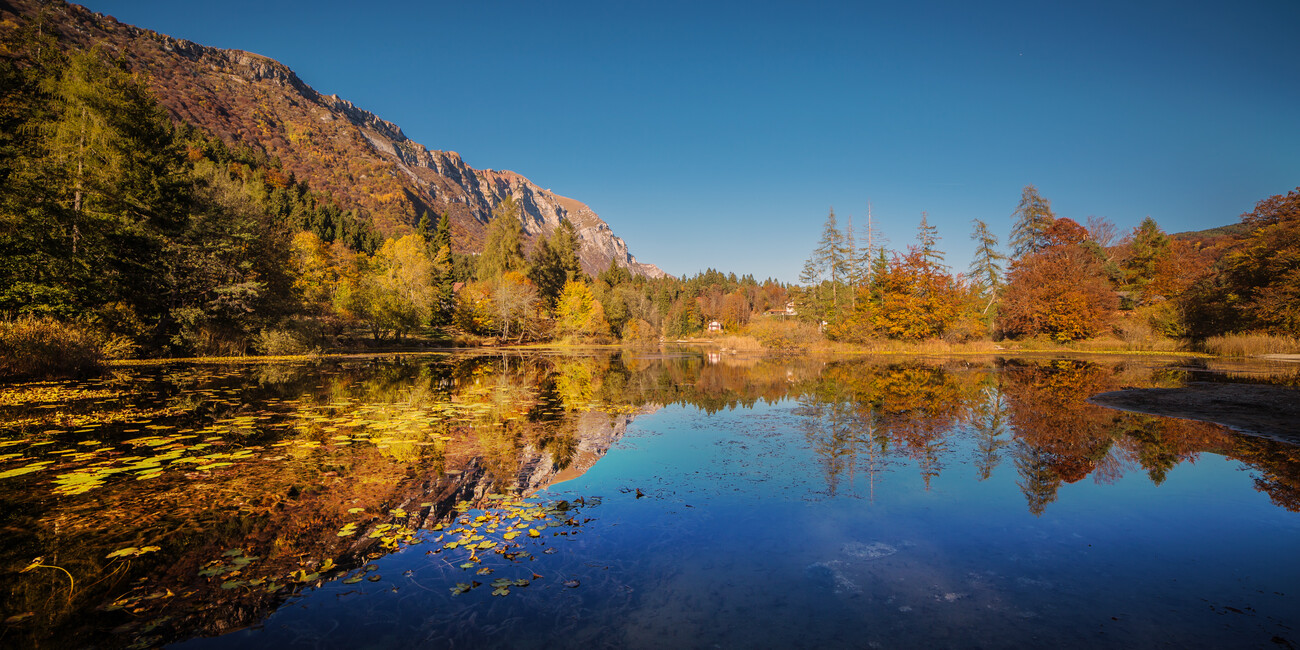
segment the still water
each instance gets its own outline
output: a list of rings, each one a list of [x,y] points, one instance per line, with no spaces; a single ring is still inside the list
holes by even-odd
[[[0,645],[7,647],[945,647],[1291,647],[1300,642],[1300,448],[1203,423],[1115,411],[1085,402],[1091,394],[1125,387],[1172,387],[1191,380],[1297,385],[1295,366],[1207,367],[1178,359],[746,359],[677,352],[599,352],[584,354],[423,355],[258,365],[139,367],[93,381],[13,385],[0,389]]]

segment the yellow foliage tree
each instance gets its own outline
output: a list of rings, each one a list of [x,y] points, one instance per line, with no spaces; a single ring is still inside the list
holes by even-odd
[[[565,285],[557,302],[555,314],[557,325],[557,330],[560,335],[569,335],[599,337],[606,337],[611,332],[606,318],[603,305],[597,300],[589,287],[582,281],[569,281]]]

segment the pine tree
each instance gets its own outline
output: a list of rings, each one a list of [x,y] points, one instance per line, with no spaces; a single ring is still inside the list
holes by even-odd
[[[526,265],[522,244],[522,224],[520,220],[520,207],[513,197],[507,197],[494,212],[494,217],[488,224],[484,247],[478,261],[478,280],[491,280],[511,271],[523,271]]]
[[[1136,294],[1139,303],[1144,302],[1143,294],[1148,284],[1156,277],[1158,264],[1169,254],[1170,239],[1148,215],[1134,231],[1129,255],[1122,261],[1121,266],[1125,288]]]
[[[550,237],[539,239],[533,254],[529,276],[538,289],[539,297],[548,307],[552,306],[567,282],[581,279],[583,275],[577,250],[580,243],[573,225],[566,218],[562,220]]]
[[[808,305],[814,310],[814,315],[824,319],[832,318],[838,311],[843,294],[840,290],[848,275],[848,263],[844,237],[838,226],[835,214],[832,207],[824,225],[822,236],[817,247],[810,258],[806,261],[800,280],[808,287],[809,294],[813,296],[813,304]]]
[[[434,291],[434,300],[430,315],[430,322],[437,326],[447,325],[451,322],[455,307],[453,263],[449,217],[446,213],[439,218],[437,227],[432,236],[431,247],[433,251],[432,264],[436,278],[436,285]]]
[[[1003,284],[1003,269],[1001,262],[1007,258],[997,250],[998,240],[983,220],[973,219],[974,229],[970,238],[976,242],[976,250],[969,269],[971,277],[979,286],[979,293],[988,300],[983,312],[987,314],[994,302]]]
[[[940,238],[937,231],[937,227],[929,224],[927,213],[923,211],[917,234],[918,248],[923,258],[930,264],[939,269],[947,269],[942,263],[944,259],[944,253],[936,248]]]
[[[1049,201],[1041,196],[1033,185],[1028,185],[1023,189],[1021,199],[1013,215],[1014,223],[1010,239],[1013,258],[1018,260],[1043,248],[1047,245],[1044,234],[1056,219],[1051,209]]]

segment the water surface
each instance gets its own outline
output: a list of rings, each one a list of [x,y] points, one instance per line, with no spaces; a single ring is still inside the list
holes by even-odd
[[[757,359],[626,351],[585,354],[432,355],[265,365],[147,367],[95,381],[10,386],[0,392],[3,605],[0,643],[13,646],[640,647],[975,647],[1073,646],[1286,647],[1299,641],[1300,450],[1209,424],[1110,410],[1084,402],[1088,395],[1129,386],[1176,386],[1189,380],[1297,384],[1288,366],[1197,367],[1184,360],[1031,359]]]

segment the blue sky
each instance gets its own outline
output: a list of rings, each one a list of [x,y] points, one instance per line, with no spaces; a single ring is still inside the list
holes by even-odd
[[[400,125],[409,137],[431,148],[457,151],[474,167],[513,170],[558,193],[586,202],[627,241],[633,254],[678,276],[710,268],[794,281],[819,236],[829,208],[861,227],[869,204],[881,231],[897,249],[912,242],[923,210],[938,227],[949,264],[961,271],[969,263],[971,220],[984,219],[1004,242],[1023,186],[1034,183],[1061,217],[1105,216],[1127,231],[1149,214],[1169,233],[1232,223],[1257,201],[1300,184],[1300,2],[933,2],[891,3],[523,2],[246,2],[199,3],[146,0],[90,0],[86,6],[126,22],[213,46],[248,50],[283,61],[320,92],[337,95]]]

